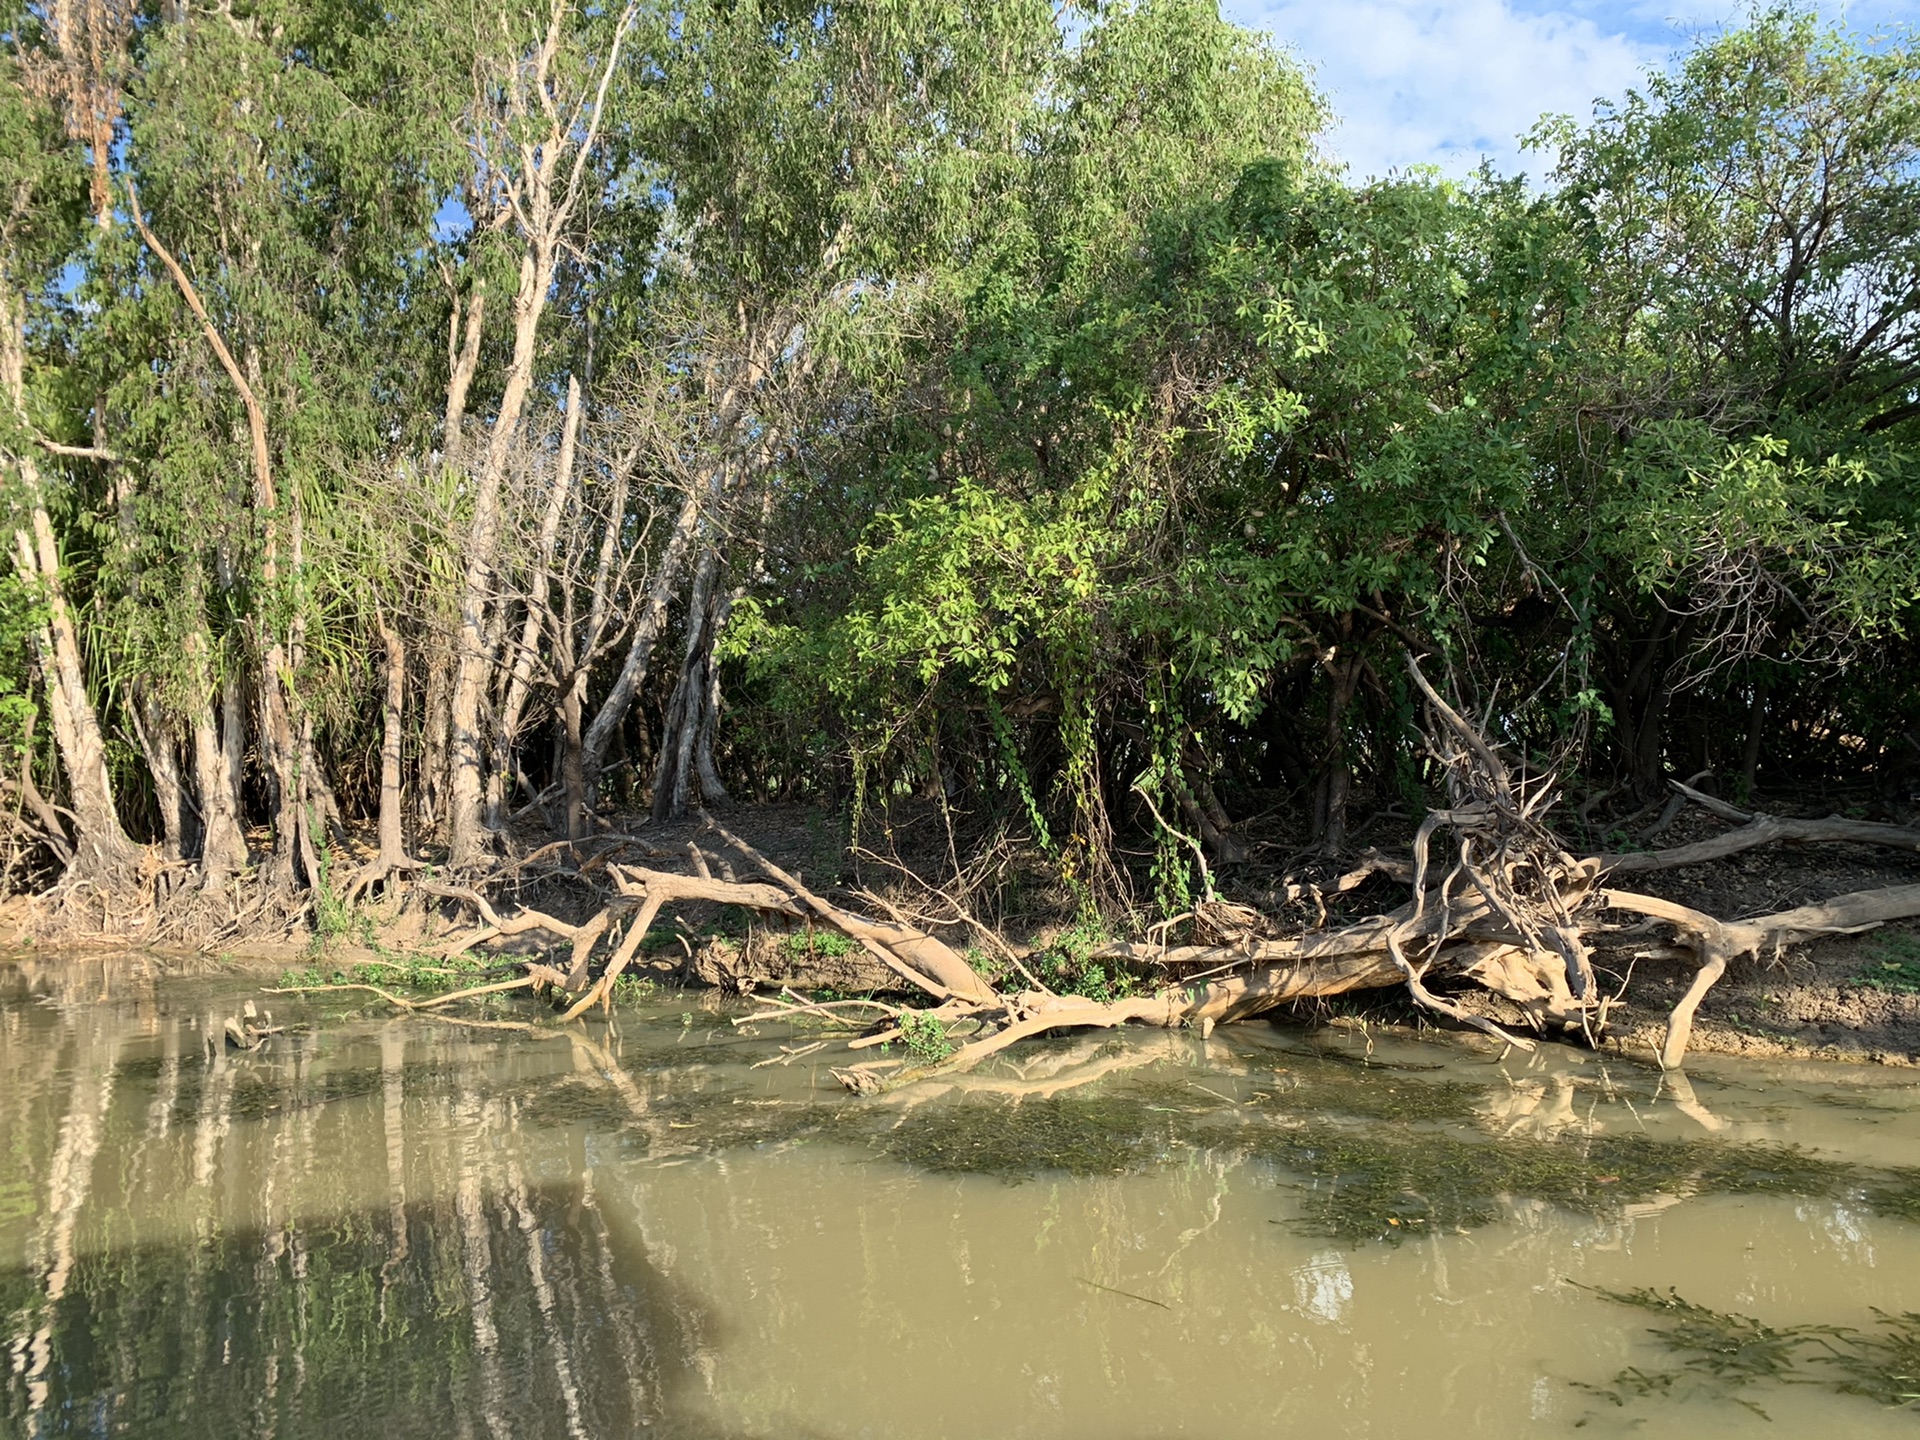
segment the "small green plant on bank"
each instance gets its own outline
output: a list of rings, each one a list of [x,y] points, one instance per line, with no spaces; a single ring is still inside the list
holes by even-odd
[[[1877,948],[1867,966],[1849,982],[1856,986],[1901,994],[1920,994],[1920,937],[1900,934],[1888,936]]]
[[[616,978],[613,989],[613,994],[616,1001],[638,1001],[652,997],[656,993],[657,987],[654,980],[628,972],[622,974]]]
[[[1003,958],[987,952],[977,945],[969,945],[964,952],[964,957],[972,969],[990,986],[998,987],[1013,976],[1013,969]]]
[[[1131,997],[1139,990],[1136,977],[1124,969],[1095,959],[1094,954],[1109,938],[1100,926],[1084,918],[1064,930],[1035,957],[1037,975],[1048,987],[1061,994],[1077,995],[1099,1003],[1107,1003]]]
[[[309,953],[316,956],[328,953],[338,941],[353,933],[355,929],[355,907],[335,890],[331,882],[332,856],[330,848],[323,844],[317,850],[318,874],[314,878],[312,903],[314,924],[309,944]]]
[[[954,1047],[947,1037],[944,1026],[938,1018],[927,1011],[907,1011],[901,1015],[899,1023],[903,1042],[911,1057],[923,1063],[937,1063],[954,1053]]]
[[[853,953],[855,943],[836,931],[807,929],[793,932],[783,937],[779,947],[785,957],[795,960],[814,957],[843,958]]]

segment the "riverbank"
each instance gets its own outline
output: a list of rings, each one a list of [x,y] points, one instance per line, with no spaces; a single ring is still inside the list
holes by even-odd
[[[1904,1066],[1920,1065],[1920,925],[1897,922],[1866,934],[1823,938],[1740,959],[1703,1001],[1694,1024],[1693,1051],[1756,1058],[1795,1057]],[[307,978],[447,975],[447,983],[532,959],[567,968],[571,947],[543,930],[498,934],[458,898],[410,890],[333,909],[327,930],[232,935],[197,946],[147,944],[137,936],[65,936],[54,946],[14,933],[13,944],[55,954],[137,947],[169,967],[229,969],[272,983],[292,970]],[[635,982],[739,995],[795,990],[846,995],[899,993],[900,978],[865,950],[828,931],[697,901],[667,907],[630,967]],[[813,806],[757,806],[732,811],[726,823],[782,869],[820,892],[859,891],[908,908],[946,861],[946,835],[932,814],[903,809],[886,828],[887,859],[847,846],[844,818]],[[1764,914],[1838,894],[1920,881],[1920,856],[1858,844],[1768,848],[1635,879],[1644,891],[1725,919]],[[498,904],[582,924],[604,904],[610,860],[690,872],[702,824],[654,827],[633,816],[575,850],[540,833],[515,836],[522,860],[491,888]],[[1070,896],[1051,885],[1042,857],[1013,853],[1006,858],[991,936],[960,926],[944,927],[950,942],[989,963],[989,948],[1046,975],[1055,986],[1087,988],[1085,956],[1100,938],[1075,925]],[[1600,1050],[1643,1058],[1659,1050],[1667,1015],[1692,977],[1686,963],[1615,948],[1594,955],[1602,992],[1617,996]],[[1413,1006],[1397,986],[1297,1003],[1274,1018],[1308,1027],[1332,1021],[1412,1034],[1446,1023]],[[1532,1033],[1520,1007],[1484,990],[1458,990],[1451,1000],[1518,1033]],[[1389,908],[1397,897],[1392,882],[1378,877],[1337,900],[1333,923]],[[1662,844],[1687,845],[1726,828],[1710,816],[1689,811],[1675,820]],[[1167,977],[1149,963],[1123,973],[1110,963],[1097,982],[1108,990],[1149,989]],[[1255,870],[1221,881],[1226,896],[1270,889],[1272,877]]]

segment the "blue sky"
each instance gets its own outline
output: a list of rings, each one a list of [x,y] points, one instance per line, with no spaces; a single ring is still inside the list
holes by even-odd
[[[1327,145],[1360,178],[1416,163],[1434,164],[1459,177],[1489,156],[1503,172],[1542,170],[1542,157],[1521,153],[1516,139],[1544,112],[1587,114],[1595,97],[1619,95],[1651,67],[1663,66],[1694,35],[1719,28],[1747,13],[1745,5],[1718,0],[1561,0],[1222,0],[1222,13],[1238,23],[1270,32],[1311,68],[1340,120]],[[1822,15],[1869,35],[1920,20],[1915,0],[1825,0]]]

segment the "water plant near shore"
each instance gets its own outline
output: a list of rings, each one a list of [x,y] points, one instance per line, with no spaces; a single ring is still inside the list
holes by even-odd
[[[1920,1409],[1920,1313],[1875,1311],[1872,1329],[1827,1324],[1768,1325],[1748,1315],[1713,1310],[1685,1299],[1675,1290],[1617,1290],[1581,1285],[1581,1289],[1610,1302],[1647,1311],[1661,1318],[1645,1332],[1680,1364],[1675,1368],[1652,1370],[1628,1366],[1606,1386],[1574,1381],[1575,1386],[1619,1408],[1650,1398],[1707,1398],[1731,1401],[1769,1419],[1752,1392],[1773,1384],[1817,1385],[1836,1392],[1857,1395],[1885,1406]]]

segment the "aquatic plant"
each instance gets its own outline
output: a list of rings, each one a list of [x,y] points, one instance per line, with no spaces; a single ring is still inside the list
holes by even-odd
[[[926,1011],[906,1010],[900,1016],[898,1022],[902,1040],[911,1056],[922,1063],[937,1063],[952,1054],[955,1048],[947,1036],[946,1029],[938,1017]]]
[[[1411,1078],[1401,1068],[1378,1064],[1345,1064],[1316,1057],[1275,1067],[1271,1081],[1263,1080],[1257,1099],[1267,1108],[1295,1114],[1334,1113],[1356,1117],[1409,1122],[1428,1121],[1463,1121],[1472,1119],[1490,1091],[1488,1086],[1457,1080],[1424,1080]]]
[[[1574,1381],[1576,1387],[1623,1408],[1632,1400],[1696,1395],[1733,1401],[1765,1417],[1766,1412],[1744,1391],[1765,1384],[1816,1384],[1837,1392],[1861,1395],[1884,1405],[1920,1408],[1920,1314],[1874,1311],[1874,1329],[1815,1324],[1772,1327],[1750,1316],[1713,1310],[1685,1299],[1674,1290],[1662,1292],[1648,1288],[1621,1291],[1577,1285],[1602,1299],[1659,1314],[1663,1321],[1646,1332],[1680,1363],[1677,1369],[1649,1371],[1635,1366],[1621,1370],[1606,1387]]]
[[[991,1174],[1015,1182],[1052,1170],[1078,1176],[1122,1173],[1144,1167],[1162,1158],[1176,1138],[1176,1125],[1138,1100],[1119,1096],[1029,1098],[1010,1103],[970,1100],[912,1110],[880,1138],[881,1149],[891,1157],[935,1172]]]
[[[1540,1200],[1580,1214],[1605,1215],[1658,1194],[1762,1193],[1797,1195],[1831,1195],[1857,1177],[1853,1168],[1780,1145],[1736,1145],[1713,1141],[1659,1141],[1637,1134],[1537,1138],[1463,1136],[1391,1124],[1351,1127],[1324,1122],[1261,1133],[1252,1143],[1253,1152],[1305,1176],[1306,1208],[1297,1223],[1311,1231],[1351,1242],[1481,1226],[1500,1218],[1503,1198]]]
[[[1876,1214],[1920,1223],[1920,1167],[1892,1167],[1882,1172],[1880,1183],[1871,1185],[1864,1193],[1863,1199]]]

